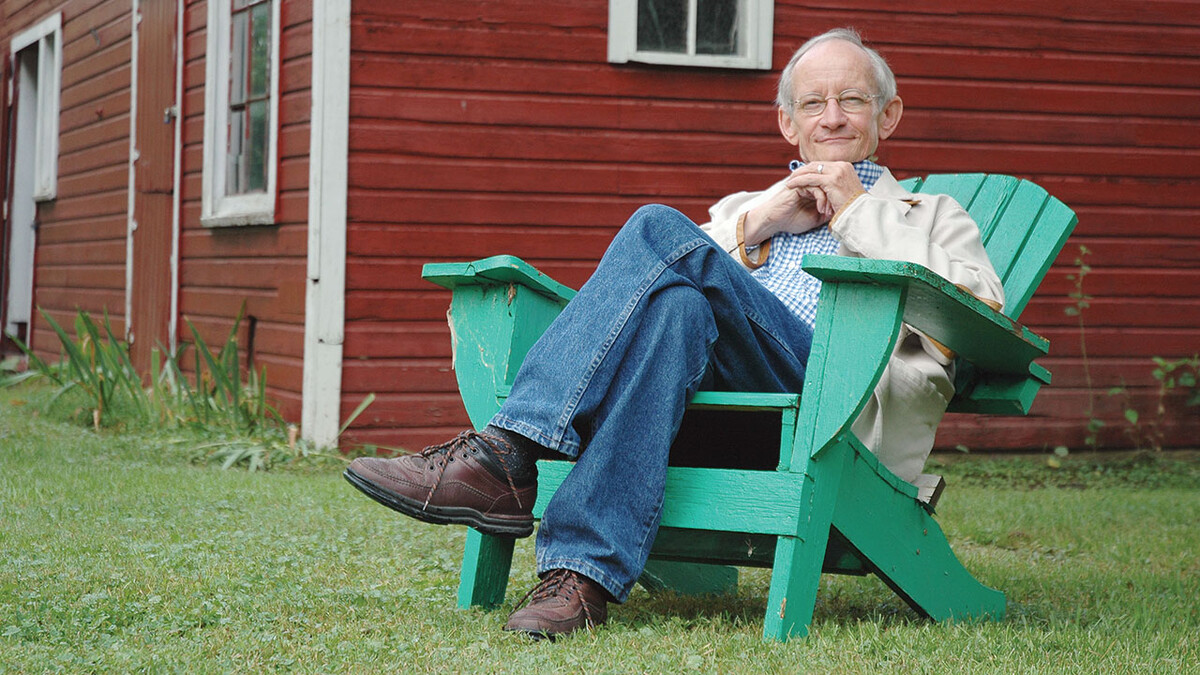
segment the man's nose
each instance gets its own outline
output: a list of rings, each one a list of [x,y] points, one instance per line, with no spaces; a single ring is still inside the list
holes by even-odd
[[[827,102],[826,106],[820,117],[820,122],[823,126],[830,127],[838,127],[844,124],[847,118],[838,101],[836,98],[830,98]]]

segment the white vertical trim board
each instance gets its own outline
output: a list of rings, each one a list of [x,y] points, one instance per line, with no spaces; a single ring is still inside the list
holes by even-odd
[[[131,345],[135,341],[134,328],[132,323],[133,283],[135,259],[134,244],[134,234],[137,228],[135,216],[136,192],[136,162],[139,156],[137,145],[138,93],[138,79],[139,65],[138,60],[140,24],[141,20],[139,0],[131,0],[131,43],[129,137],[127,193],[127,217],[124,314],[125,320],[125,341]]]
[[[351,0],[329,0],[313,2],[312,57],[312,96],[309,195],[309,209],[302,409],[302,436],[321,448],[336,445],[339,427],[344,329],[344,309],[346,258]]]
[[[173,108],[174,138],[173,168],[172,225],[172,237],[170,267],[170,313],[168,319],[168,349],[174,354],[178,339],[180,239],[181,232],[182,166],[183,86],[185,54],[185,0],[177,0],[176,15],[177,41],[175,51],[176,64],[175,81],[175,100]]]

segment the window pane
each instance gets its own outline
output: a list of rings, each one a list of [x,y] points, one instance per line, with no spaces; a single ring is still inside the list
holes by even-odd
[[[738,22],[739,0],[697,0],[696,53],[703,54],[737,55],[741,53],[739,47]]]
[[[248,15],[244,12],[235,14],[231,17],[232,29],[230,48],[230,86],[229,99],[231,107],[242,104],[246,101],[247,44],[249,36]]]
[[[250,45],[251,51],[249,68],[250,74],[250,97],[260,97],[266,95],[269,82],[269,62],[271,39],[270,31],[271,25],[271,3],[264,3],[254,7],[251,11],[252,21]]]
[[[688,4],[687,0],[639,0],[638,5],[637,34],[637,47],[639,51],[651,51],[685,53],[687,49],[687,29],[688,25],[687,8]]]
[[[239,194],[243,192],[242,186],[244,182],[242,176],[244,169],[244,153],[246,126],[245,121],[247,112],[243,109],[229,112],[229,125],[228,152],[226,160],[226,194],[231,195]]]
[[[270,74],[272,42],[272,2],[268,0],[234,0],[235,10],[231,16],[229,119],[227,155],[226,195],[234,195],[265,191],[267,186],[271,96]]]
[[[267,100],[250,103],[249,110],[250,124],[248,144],[246,148],[244,192],[262,191],[266,190],[267,168],[266,163],[267,157],[269,109]]]

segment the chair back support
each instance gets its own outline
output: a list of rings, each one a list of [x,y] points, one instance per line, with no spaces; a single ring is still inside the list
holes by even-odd
[[[909,191],[931,194],[937,193],[950,195],[964,207],[980,227],[982,238],[990,259],[1004,285],[1005,299],[1004,313],[1012,319],[1018,318],[1077,223],[1077,217],[1067,206],[1034,183],[1010,176],[977,174],[933,174],[924,179],[915,178],[900,182]]]

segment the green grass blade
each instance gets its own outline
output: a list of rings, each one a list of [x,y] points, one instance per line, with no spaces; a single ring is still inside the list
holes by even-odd
[[[360,404],[356,408],[341,426],[338,431],[337,436],[340,437],[346,430],[365,409],[374,402],[376,396],[373,392],[368,394]]]

